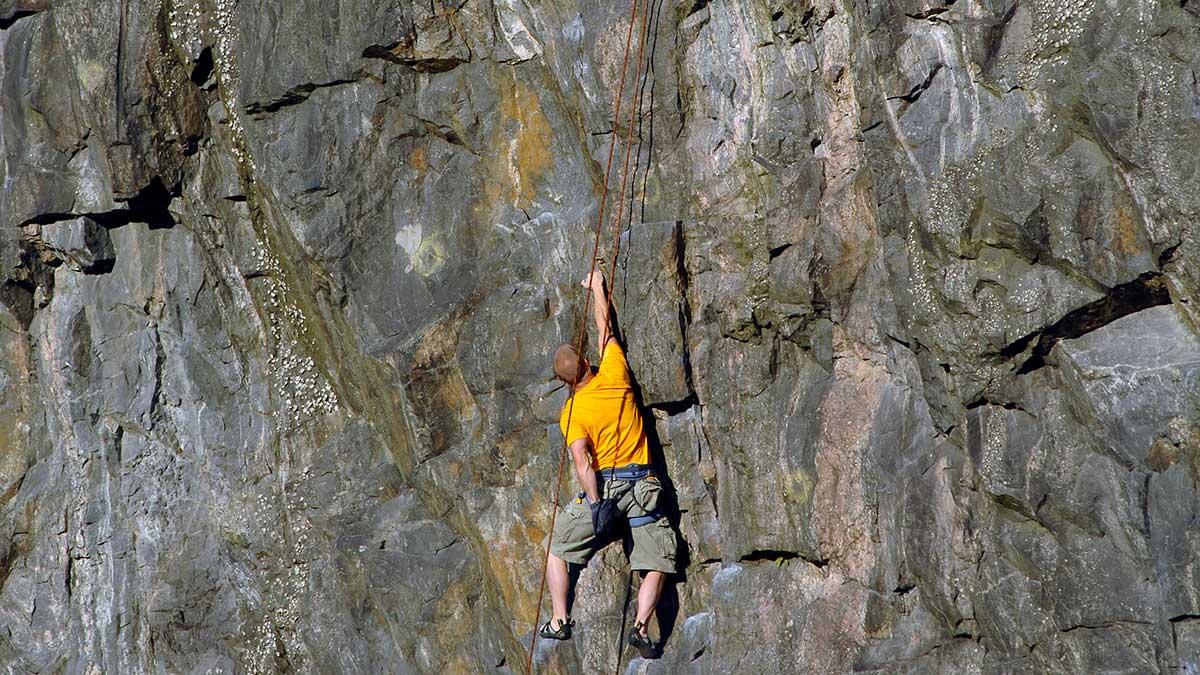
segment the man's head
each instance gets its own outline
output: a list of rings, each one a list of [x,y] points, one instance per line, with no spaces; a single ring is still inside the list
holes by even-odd
[[[568,384],[576,383],[582,380],[590,365],[587,360],[581,356],[574,346],[567,344],[562,344],[557,349],[554,356],[554,370],[557,377],[564,382]]]

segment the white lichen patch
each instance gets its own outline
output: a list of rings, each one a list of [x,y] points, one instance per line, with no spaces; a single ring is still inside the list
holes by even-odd
[[[298,428],[317,416],[332,413],[337,410],[338,400],[328,379],[320,372],[311,356],[307,354],[297,338],[304,331],[306,318],[291,296],[290,289],[277,259],[263,247],[255,250],[253,256],[258,267],[266,273],[267,292],[266,297],[266,312],[274,348],[267,361],[268,373],[274,379],[275,390],[280,397],[281,414],[276,419],[282,430],[289,431]]]
[[[285,571],[273,574],[268,583],[269,592],[264,600],[268,608],[261,618],[247,625],[243,637],[250,646],[249,650],[243,654],[243,665],[249,673],[274,673],[280,670],[276,667],[277,659],[286,658],[294,668],[308,649],[298,636],[301,622],[304,617],[302,599],[310,592],[308,588],[308,564],[300,562],[288,566]]]
[[[996,409],[987,409],[979,418],[979,424],[983,427],[982,432],[981,474],[995,483],[1006,478],[1005,465],[1006,452],[1008,445],[1008,420],[1006,415]],[[991,485],[992,490],[1010,487],[1005,485]]]
[[[909,290],[912,297],[912,305],[917,319],[926,319],[939,315],[940,309],[936,300],[935,292],[929,281],[930,265],[926,255],[919,243],[918,224],[914,221],[910,221],[905,238],[905,247],[909,262]]]
[[[216,0],[214,17],[215,33],[214,65],[217,75],[220,97],[227,110],[232,153],[243,170],[251,174],[257,169],[249,152],[241,116],[241,109],[238,91],[238,63],[235,52],[237,32],[235,18],[236,0]]]
[[[248,673],[275,673],[282,658],[302,673],[310,651],[300,635],[319,633],[319,629],[306,624],[305,599],[311,595],[310,580],[313,574],[312,562],[326,556],[313,535],[314,528],[307,516],[311,506],[303,496],[288,488],[285,470],[280,472],[281,483],[265,483],[279,490],[260,493],[243,509],[230,515],[257,542],[265,542],[258,558],[265,563],[256,568],[253,588],[261,589],[261,596],[255,597],[255,616],[241,627],[240,636],[247,647],[241,654],[241,665]],[[301,480],[310,477],[307,468],[300,476]]]
[[[228,138],[231,153],[244,173],[249,176],[256,168],[245,138],[245,130],[240,113],[238,86],[238,61],[236,57],[237,32],[235,15],[237,0],[216,0],[209,10],[201,0],[177,0],[168,7],[167,25],[170,41],[189,58],[196,58],[206,44],[213,44],[213,65],[217,80],[219,97],[227,112]]]
[[[1043,0],[1032,4],[1033,22],[1032,41],[1025,53],[1018,78],[1025,85],[1037,79],[1045,66],[1066,64],[1070,48],[1084,35],[1086,24],[1096,9],[1094,0]]]
[[[929,232],[938,237],[953,250],[959,249],[961,244],[961,232],[971,214],[980,192],[980,179],[994,157],[1009,143],[1012,133],[998,128],[992,142],[982,147],[971,157],[960,163],[947,166],[943,173],[930,182],[928,187],[925,220]]]
[[[280,405],[276,420],[282,432],[292,431],[317,416],[334,412],[339,402],[330,383],[322,374],[298,340],[305,332],[305,315],[293,298],[278,261],[269,251],[269,246],[264,246],[252,252],[258,268],[266,273],[267,292],[266,309],[272,346],[267,365]],[[213,43],[214,70],[217,77],[219,97],[227,114],[227,138],[230,151],[239,166],[243,181],[252,181],[257,168],[249,151],[239,103],[237,46],[236,0],[217,0],[206,8],[200,0],[177,0],[168,9],[168,29],[172,41],[186,53],[197,54],[204,44]]]
[[[167,6],[167,27],[171,42],[183,51],[190,58],[194,58],[203,47],[202,20],[204,15],[199,0],[175,0]]]

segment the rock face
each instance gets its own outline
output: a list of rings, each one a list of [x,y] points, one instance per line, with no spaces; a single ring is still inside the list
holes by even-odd
[[[630,575],[616,546],[581,574],[573,642],[537,646],[538,672],[1200,672],[1200,79],[1200,2],[1184,0],[651,0],[643,73],[613,121],[628,15],[624,2],[444,0],[0,0],[0,599],[0,663],[6,672],[523,672],[561,440],[548,355],[576,329],[611,136],[636,139],[621,222],[604,222],[603,252],[621,232],[614,297],[660,458],[676,491],[681,566],[658,615],[664,655],[649,662],[618,651]],[[620,202],[614,171],[608,213]]]

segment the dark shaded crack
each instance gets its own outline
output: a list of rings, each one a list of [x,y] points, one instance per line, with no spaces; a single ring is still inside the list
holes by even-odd
[[[771,26],[773,34],[784,39],[791,45],[807,39],[810,35],[810,27],[815,11],[813,7],[808,7],[801,13],[801,8],[793,3],[783,3],[784,7],[776,7],[770,16]]]
[[[0,560],[0,589],[3,589],[15,565],[19,553],[17,545],[11,545],[4,559]]]
[[[1015,15],[1018,5],[1018,1],[1014,0],[999,21],[988,29],[985,35],[984,42],[986,49],[986,55],[981,69],[983,73],[988,73],[999,52],[1007,28]]]
[[[461,147],[474,155],[479,156],[479,153],[469,146],[463,138],[452,128],[426,119],[414,116],[415,119],[422,123],[428,133],[439,138],[447,143]]]
[[[937,17],[949,11],[955,0],[950,0],[945,6],[937,7],[933,7],[923,11],[911,13],[906,13],[905,16],[911,19],[918,20],[925,20],[933,22],[942,20]]]
[[[689,345],[688,335],[691,313],[691,305],[689,299],[690,278],[686,265],[687,253],[682,221],[676,221],[672,233],[676,266],[676,275],[680,300],[678,316],[682,351],[682,362],[687,389],[690,393],[688,407],[699,402],[694,383]]]
[[[22,19],[38,14],[42,10],[19,10],[6,17],[0,18],[0,30],[6,30],[13,26],[17,22]]]
[[[1060,634],[1083,630],[1093,630],[1117,628],[1123,625],[1129,625],[1152,626],[1154,623],[1147,621],[1142,621],[1131,619],[1123,619],[1119,620],[1109,621],[1097,624],[1082,624],[1059,629]]]
[[[0,592],[4,588],[19,559],[30,551],[33,545],[32,537],[26,532],[19,529],[12,533],[10,544],[4,556],[0,561]]]
[[[158,329],[157,324],[154,324],[154,353],[153,376],[154,382],[149,408],[151,415],[156,415],[158,412],[163,389],[164,366],[166,361],[166,356]]]
[[[659,402],[647,405],[648,408],[665,412],[670,416],[681,414],[688,410],[699,403],[698,398],[694,392],[682,400]]]
[[[362,53],[363,58],[379,59],[409,67],[418,72],[435,73],[446,72],[468,61],[468,59],[455,56],[437,57],[423,57],[407,56],[402,53],[411,44],[407,39],[386,45],[369,45]]]
[[[12,272],[13,277],[0,285],[0,302],[11,311],[24,330],[28,330],[38,308],[34,302],[38,287],[42,287],[43,291],[47,298],[54,294],[54,265],[49,263],[32,241],[24,238],[20,241],[19,258],[20,262]]]
[[[944,67],[942,63],[937,63],[929,72],[924,81],[914,86],[906,93],[894,96],[887,97],[887,100],[899,100],[909,105],[917,101],[920,97],[931,85],[936,76]]]
[[[16,480],[3,494],[0,494],[0,507],[6,504],[19,493],[21,487],[25,479],[25,474],[21,474]],[[0,584],[1,589],[3,584]]]
[[[996,401],[991,399],[985,394],[980,397],[972,401],[965,404],[965,409],[969,410],[981,407],[987,405],[998,407],[1008,410],[1016,410],[1030,415],[1036,417],[1018,403],[1013,401]]]
[[[816,568],[823,568],[827,566],[829,561],[826,559],[807,557],[798,552],[793,551],[766,549],[756,549],[738,558],[737,563],[748,564],[763,562],[773,562],[780,565],[793,560],[801,560]]]
[[[190,80],[198,87],[204,88],[209,82],[213,74],[215,66],[211,47],[205,47],[200,53],[194,62],[190,76]]]
[[[115,258],[99,259],[90,265],[84,265],[79,268],[83,273],[88,274],[98,275],[110,273],[115,267]]]
[[[75,558],[70,547],[68,547],[66,559],[66,567],[64,577],[64,585],[67,604],[69,605],[72,595],[74,569],[74,564]]]
[[[1145,272],[1132,281],[1110,288],[1103,298],[1072,311],[1050,326],[1025,336],[1001,349],[999,355],[1004,359],[1014,358],[1032,349],[1029,357],[1017,370],[1018,375],[1030,373],[1046,365],[1045,358],[1060,340],[1077,338],[1094,331],[1118,319],[1152,307],[1169,304],[1171,300],[1165,278],[1159,271]]]
[[[779,246],[769,249],[769,259],[773,260],[776,258],[793,245],[790,243],[786,243]]]
[[[1019,520],[1035,525],[1053,536],[1053,531],[1040,519],[1035,511],[1026,503],[1010,495],[1002,494],[995,494],[983,489],[982,493],[1000,508],[1013,514]]]
[[[1160,267],[1165,266],[1175,261],[1175,255],[1183,241],[1181,241],[1162,250],[1158,257],[1158,263]]]
[[[100,212],[74,212],[41,214],[20,223],[21,226],[34,224],[43,225],[86,217],[106,228],[112,229],[134,223],[145,223],[152,229],[170,228],[177,224],[169,210],[170,205],[174,198],[179,195],[179,186],[176,185],[168,189],[159,177],[155,177],[150,183],[131,198],[125,202],[126,208]]]
[[[358,77],[348,79],[339,79],[321,83],[304,83],[291,88],[281,96],[270,101],[249,103],[245,107],[246,113],[257,118],[261,118],[287,107],[293,106],[307,101],[313,92],[319,89],[334,87],[359,82]]]
[[[1140,505],[1142,513],[1143,529],[1147,540],[1153,541],[1151,530],[1151,520],[1149,508],[1150,492],[1150,484],[1153,474],[1147,473],[1144,477],[1142,483],[1142,489],[1140,497]]]

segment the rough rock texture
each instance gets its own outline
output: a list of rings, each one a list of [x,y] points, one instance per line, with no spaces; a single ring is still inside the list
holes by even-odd
[[[611,135],[630,128],[612,117],[627,19],[625,3],[505,0],[0,0],[0,663],[6,672],[522,672],[560,443],[548,353],[574,331]],[[623,230],[615,298],[660,455],[677,492],[681,569],[659,615],[664,657],[648,662],[617,651],[629,579],[620,550],[610,549],[581,575],[575,641],[537,647],[541,672],[1200,672],[1200,95],[1200,3],[1193,0],[652,0],[631,182]]]

